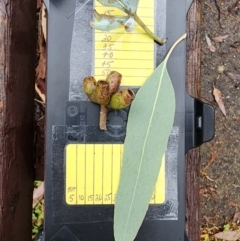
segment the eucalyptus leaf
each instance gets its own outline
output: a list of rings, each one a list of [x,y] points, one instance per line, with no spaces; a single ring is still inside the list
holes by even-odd
[[[128,20],[128,16],[113,16],[105,14],[102,14],[98,13],[95,9],[93,12],[95,18],[99,21],[104,19],[109,21],[111,23],[115,21],[117,21],[122,24],[123,24]]]
[[[89,22],[90,26],[95,29],[103,31],[109,31],[116,28],[120,26],[120,23],[117,21],[115,21],[111,23],[110,24],[109,20],[105,19],[103,19],[98,22]]]
[[[135,14],[137,10],[138,6],[139,0],[119,0],[119,2],[121,2],[124,6],[131,14]]]
[[[150,77],[145,82],[138,92],[131,106],[128,118],[127,128],[127,132],[124,145],[124,151],[119,185],[116,198],[114,216],[114,231],[115,241],[133,241],[141,225],[147,211],[149,204],[158,176],[161,164],[162,157],[166,150],[168,139],[173,125],[175,110],[175,93],[166,67],[168,59],[175,46],[187,36],[185,34],[176,41],[169,51],[163,62],[158,66]]]
[[[118,27],[122,24],[123,24],[127,21],[128,17],[126,16],[111,16],[104,14],[99,14],[95,9],[94,11],[94,17],[99,21],[97,22],[89,22],[90,26],[95,29],[97,29],[103,31],[109,31]]]
[[[116,7],[117,8],[124,12],[126,12],[126,9],[117,1],[119,0],[110,0],[112,1],[106,0],[96,0],[104,6]]]

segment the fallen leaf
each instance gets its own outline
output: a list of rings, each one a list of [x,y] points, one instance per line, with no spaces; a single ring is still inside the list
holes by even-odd
[[[211,38],[215,43],[219,43],[224,41],[227,37],[228,39],[228,35],[223,35],[225,36],[219,36]]]
[[[199,190],[199,194],[207,198],[209,198],[211,196],[214,198],[216,195],[216,190],[213,188],[209,187],[207,188],[203,188]]]
[[[45,94],[43,94],[39,88],[37,83],[35,83],[35,90],[45,104],[46,102],[46,98]]]
[[[203,188],[199,190],[199,194],[201,195],[207,193],[208,191],[208,189],[207,188]]]
[[[239,207],[239,205],[235,202],[231,200],[230,202],[229,200],[229,205],[235,207]]]
[[[236,212],[234,215],[233,220],[233,222],[239,222],[240,218],[240,212]]]
[[[213,45],[210,38],[209,38],[207,34],[205,35],[206,41],[208,46],[207,47],[211,52],[215,52],[216,50],[216,49]]]
[[[33,201],[32,208],[33,208],[43,199],[44,193],[44,182],[43,182],[36,188],[34,188],[33,197]]]
[[[238,74],[232,73],[228,71],[224,71],[223,73],[228,76],[232,81],[233,79],[233,81],[237,87],[240,83],[240,74]]]
[[[47,46],[43,45],[41,46],[40,47],[40,56],[38,66],[36,68],[36,77],[38,78],[45,79],[46,75],[46,47]]]
[[[240,231],[233,231],[230,230],[221,232],[215,234],[214,237],[220,239],[230,241],[235,241],[239,239],[240,237]]]
[[[46,97],[46,84],[44,80],[40,78],[39,78],[35,80],[37,81],[36,82],[37,86],[41,92],[41,94],[45,95]]]
[[[42,6],[42,0],[37,0],[37,6],[38,8]]]
[[[47,26],[47,11],[45,6],[44,3],[41,11],[42,15],[41,17],[42,23],[41,22],[42,27],[42,31],[44,38],[45,42],[47,38],[47,28],[46,30]]]
[[[37,48],[37,53],[39,56],[38,64],[35,71],[36,71],[36,78],[38,78],[45,79],[46,75],[46,42],[44,34],[45,29],[43,28],[42,21],[42,14],[44,10],[44,6],[42,6],[40,11],[38,23],[38,31]]]
[[[226,118],[226,112],[223,100],[222,99],[222,95],[220,91],[216,88],[215,87],[213,83],[213,93],[215,100],[217,103],[220,109]]]

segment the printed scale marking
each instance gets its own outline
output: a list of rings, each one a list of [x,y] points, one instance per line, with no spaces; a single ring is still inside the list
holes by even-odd
[[[121,163],[123,151],[123,144],[69,144],[66,148],[66,202],[70,205],[81,205],[114,204],[119,181],[121,167]],[[159,176],[150,204],[162,204],[165,200],[165,158],[163,158],[163,163],[160,170]]]

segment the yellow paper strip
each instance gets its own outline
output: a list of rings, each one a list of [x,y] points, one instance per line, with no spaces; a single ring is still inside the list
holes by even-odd
[[[103,205],[114,204],[120,177],[122,155],[123,153],[123,144],[69,144],[66,148],[66,202],[70,205]],[[165,200],[165,157],[163,157],[162,164],[159,175],[150,204],[162,204]]]
[[[124,26],[121,26],[116,29],[106,32],[95,30],[95,79],[104,79],[110,71],[114,70],[119,72],[123,75],[122,86],[141,86],[154,70],[154,42],[137,23],[134,30],[135,31],[129,33],[125,31]],[[138,11],[138,15],[149,28],[154,32],[154,1],[142,1],[139,2]],[[103,13],[111,15],[127,15],[116,8],[108,7],[104,7],[95,0],[95,5],[96,9],[99,13]]]

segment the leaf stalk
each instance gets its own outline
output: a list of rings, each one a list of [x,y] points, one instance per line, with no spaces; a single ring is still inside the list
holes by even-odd
[[[146,33],[155,41],[161,45],[162,45],[167,41],[164,39],[159,37],[152,32],[144,23],[139,17],[136,12],[133,16],[135,21],[139,24]]]

